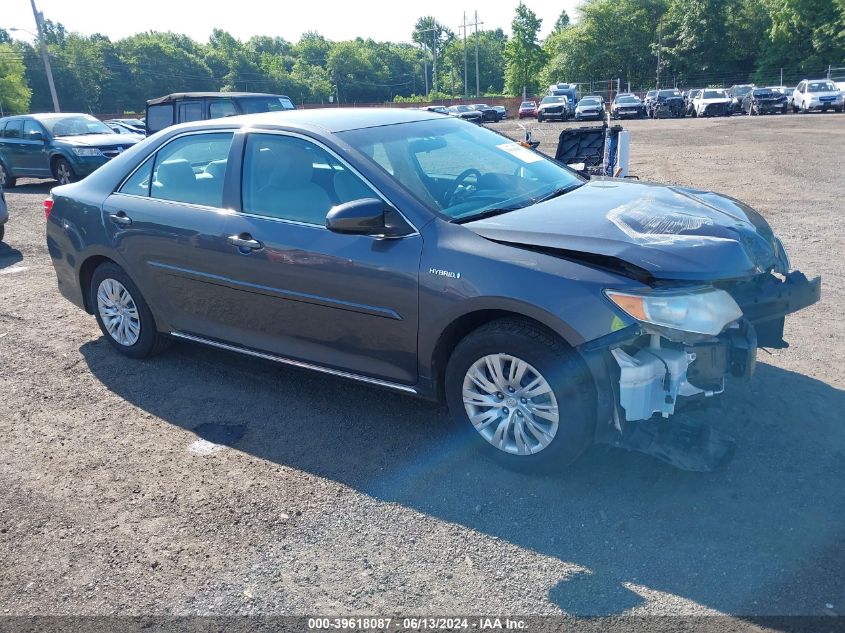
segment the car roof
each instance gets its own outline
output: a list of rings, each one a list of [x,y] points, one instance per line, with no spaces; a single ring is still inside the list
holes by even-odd
[[[403,108],[334,108],[301,109],[243,115],[181,124],[177,127],[181,130],[200,129],[211,127],[219,127],[222,121],[228,126],[232,125],[244,127],[269,128],[319,129],[325,132],[332,133],[428,120],[442,121],[442,115],[435,112]]]
[[[164,103],[169,103],[181,99],[218,98],[235,98],[258,97],[281,97],[290,98],[285,95],[272,94],[268,93],[236,92],[183,92],[181,93],[173,93],[146,101],[147,105],[156,105]]]
[[[17,115],[12,115],[4,118],[1,120],[10,119],[18,119],[31,118],[39,121],[72,116],[82,116],[96,118],[87,113],[69,112],[61,112],[59,113],[37,113]]]

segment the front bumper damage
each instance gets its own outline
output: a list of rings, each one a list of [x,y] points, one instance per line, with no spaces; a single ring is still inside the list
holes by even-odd
[[[718,286],[730,293],[742,310],[744,316],[717,336],[699,335],[636,324],[581,346],[579,350],[587,362],[596,381],[599,413],[596,441],[650,454],[685,470],[708,471],[730,460],[735,442],[731,437],[712,428],[681,418],[668,419],[686,405],[716,396],[724,391],[726,379],[748,381],[755,371],[757,348],[784,348],[783,331],[785,316],[820,300],[820,277],[810,280],[797,271],[781,277],[766,273],[746,282],[725,283]]]

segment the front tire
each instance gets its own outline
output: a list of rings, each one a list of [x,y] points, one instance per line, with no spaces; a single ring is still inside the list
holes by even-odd
[[[4,237],[5,231],[5,225],[0,224],[0,242],[2,242]]]
[[[502,319],[484,325],[463,339],[455,349],[447,365],[445,379],[446,398],[452,418],[459,430],[469,436],[480,449],[507,467],[519,470],[559,470],[576,460],[592,442],[596,421],[594,388],[589,372],[580,357],[557,336],[538,325],[520,319]]]
[[[59,157],[55,162],[53,169],[54,178],[58,181],[60,185],[64,185],[69,184],[75,181],[77,177],[70,163],[64,158]]]
[[[139,359],[157,354],[167,346],[169,340],[158,332],[154,318],[140,291],[122,268],[113,263],[103,263],[95,270],[89,285],[89,304],[95,315],[98,324],[105,337],[112,346],[121,353],[131,358]]]

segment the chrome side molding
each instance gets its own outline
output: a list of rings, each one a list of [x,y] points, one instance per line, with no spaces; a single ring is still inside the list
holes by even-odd
[[[307,369],[364,383],[412,394],[418,393],[414,387],[370,377],[287,358],[236,346],[178,331],[171,331],[169,335],[175,338],[205,345],[295,367]]]

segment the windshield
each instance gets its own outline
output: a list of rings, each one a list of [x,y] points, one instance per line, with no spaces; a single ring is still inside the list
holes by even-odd
[[[658,94],[659,97],[672,97],[681,96],[679,91],[677,90],[661,90]]]
[[[617,98],[617,102],[621,104],[635,104],[639,103],[639,99],[633,96],[622,96]]]
[[[585,106],[594,105],[598,105],[602,102],[597,98],[591,98],[587,97],[589,98],[583,98],[579,103],[579,105],[587,105]]]
[[[752,94],[755,96],[771,96],[774,94],[773,93],[772,89],[764,88],[762,89],[755,89]]]
[[[337,135],[371,159],[429,208],[452,219],[461,221],[523,207],[582,184],[583,180],[572,172],[542,155],[487,129],[454,119],[439,119],[341,132]]]
[[[295,109],[294,104],[286,97],[279,97],[270,96],[266,97],[251,97],[238,99],[244,114],[249,114],[267,112],[272,112]]]
[[[542,99],[541,103],[562,103],[567,98],[562,96],[548,96]]]
[[[92,116],[84,115],[74,115],[63,117],[52,117],[39,120],[47,129],[50,134],[55,137],[63,137],[80,135],[113,134],[113,130]]]
[[[734,94],[737,96],[743,96],[747,94],[752,90],[752,86],[741,86],[734,89]]]
[[[836,91],[837,89],[835,85],[831,82],[809,82],[807,92],[821,92]]]
[[[657,93],[657,91],[648,91],[646,96],[648,97],[652,97],[656,95]]]
[[[451,106],[450,109],[451,110],[455,112],[464,112],[471,111],[471,107],[464,105],[457,105],[455,106]]]
[[[703,96],[704,99],[715,99],[726,98],[726,93],[722,90],[705,90]]]
[[[525,108],[530,108],[535,106],[535,103],[533,102],[522,102],[520,106],[520,107]]]

